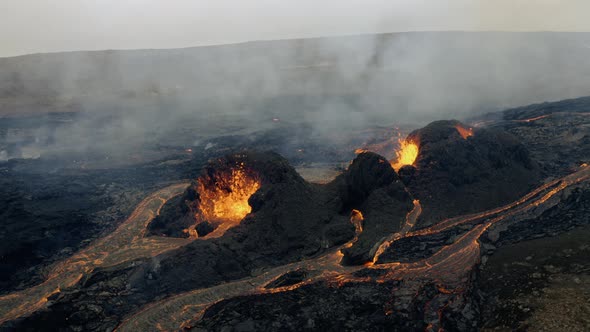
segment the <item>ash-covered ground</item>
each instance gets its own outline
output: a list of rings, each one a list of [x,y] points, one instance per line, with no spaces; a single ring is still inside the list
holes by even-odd
[[[395,156],[397,133],[393,125],[359,130],[328,141],[304,124],[269,119],[266,127],[253,133],[232,122],[233,135],[201,135],[195,145],[194,137],[144,146],[133,154],[112,156],[92,151],[64,152],[0,162],[2,206],[0,310],[3,330],[176,330],[181,328],[199,331],[323,330],[354,331],[397,330],[587,330],[588,294],[587,228],[590,221],[590,195],[586,163],[590,162],[590,97],[507,110],[466,121],[437,121],[421,128],[402,128],[421,148],[413,165],[395,171],[388,162]],[[223,224],[214,224],[197,239],[185,232],[203,199],[199,196],[197,179],[212,176],[222,165],[242,163],[254,172],[261,188],[247,200],[253,211],[242,221],[222,232]],[[40,120],[34,117],[0,121],[4,143],[16,149],[14,135],[23,135]],[[75,121],[75,113],[49,116],[57,128]],[[158,193],[151,202],[142,201],[151,194],[180,183],[179,193]],[[350,220],[354,211],[362,213],[362,228]],[[143,230],[123,238],[122,233],[133,226]],[[355,149],[373,150],[355,156]]]
[[[36,129],[49,123],[55,126],[71,126],[76,120],[76,114],[50,114],[41,118],[33,117],[0,119],[1,146],[18,151],[18,157],[0,161],[2,216],[0,263],[0,293],[6,293],[32,285],[44,279],[45,267],[74,253],[90,242],[110,232],[133,211],[135,207],[146,195],[168,184],[195,179],[207,160],[235,151],[253,147],[281,152],[309,178],[320,182],[329,180],[339,173],[354,156],[354,146],[359,146],[368,137],[366,133],[340,145],[324,144],[324,138],[310,136],[310,128],[299,124],[292,126],[269,119],[270,127],[259,132],[253,132],[234,123],[226,124],[236,134],[219,136],[199,134],[191,135],[189,139],[151,142],[125,154],[110,154],[100,150],[65,151],[28,155],[24,155],[21,147],[36,139]],[[308,137],[293,145],[293,136]]]

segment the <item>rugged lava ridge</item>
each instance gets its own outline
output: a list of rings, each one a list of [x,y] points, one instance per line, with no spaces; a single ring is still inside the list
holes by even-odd
[[[223,175],[231,173],[231,168],[236,168],[256,179],[260,185],[248,200],[252,212],[239,223],[231,223],[228,235],[239,238],[239,242],[247,245],[249,250],[271,255],[269,260],[290,256],[299,251],[299,257],[313,255],[350,240],[356,234],[350,220],[351,211],[356,210],[363,214],[362,229],[353,245],[344,251],[344,263],[349,264],[361,264],[371,261],[377,247],[385,235],[399,230],[407,214],[413,207],[412,198],[387,160],[373,153],[361,153],[351,164],[348,170],[326,185],[310,184],[300,177],[285,159],[274,153],[246,152],[211,161],[204,169],[199,179],[195,180],[179,200],[172,201],[164,207],[161,215],[152,222],[152,235],[156,226],[163,234],[184,236],[182,230],[195,223],[198,235],[206,238],[208,234],[202,231],[206,227],[213,232],[225,225],[203,218],[202,207],[202,194],[198,191],[205,186],[223,189],[225,182]],[[259,243],[265,243],[266,247],[260,247]]]
[[[387,326],[409,326],[417,321],[428,322],[433,329],[442,325],[441,310],[451,310],[446,319],[469,306],[471,269],[480,262],[479,237],[496,224],[485,217],[472,218],[468,216],[448,221],[455,231],[449,237],[446,230],[433,230],[432,247],[417,250],[421,255],[406,255],[409,251],[398,250],[423,209],[417,199],[425,202],[426,222],[435,222],[432,216],[442,217],[456,212],[451,208],[480,211],[478,204],[500,205],[485,200],[486,195],[502,195],[510,171],[520,172],[526,184],[534,182],[537,171],[526,150],[512,136],[491,130],[464,128],[457,121],[440,121],[412,133],[409,138],[419,144],[419,153],[413,165],[402,167],[397,174],[387,159],[370,152],[360,154],[345,172],[326,185],[311,184],[302,179],[284,158],[274,153],[246,152],[214,160],[206,166],[202,174],[178,199],[168,201],[160,210],[160,217],[151,224],[152,236],[158,232],[188,236],[180,247],[147,257],[140,256],[126,261],[119,255],[118,264],[91,271],[72,290],[61,292],[52,305],[11,326],[38,327],[40,322],[50,322],[53,327],[70,326],[72,317],[82,317],[87,326],[113,327],[121,324],[128,330],[153,322],[151,317],[172,326],[183,325],[187,318],[198,320],[205,313],[203,324],[207,323],[206,309],[213,303],[237,297],[247,302],[247,294],[276,293],[293,290],[327,295],[350,287],[352,299],[381,286],[395,293],[363,302],[379,310],[379,318],[387,321]],[[248,199],[249,211],[242,220],[230,224],[208,219],[201,210],[202,187],[212,192],[232,190],[232,186],[217,181],[220,174],[235,174],[236,168],[260,185]],[[493,220],[502,221],[509,216],[515,221],[527,218],[530,209],[547,205],[562,189],[588,179],[588,170],[583,170],[571,177],[543,187],[520,204],[512,205]],[[402,310],[401,321],[388,319],[394,310]],[[97,302],[96,295],[110,294],[106,302]],[[198,237],[183,231],[193,224]],[[431,232],[415,233],[412,237],[431,237]],[[328,301],[346,303],[337,296]],[[470,323],[469,318],[460,317],[461,324]],[[345,313],[359,312],[347,306]],[[209,313],[228,313],[212,308]],[[152,307],[140,309],[145,303],[153,303]],[[162,307],[176,310],[168,314]],[[382,253],[383,260],[374,259]]]
[[[531,159],[527,150],[514,136],[504,131],[486,128],[473,128],[454,120],[445,120],[432,123],[411,133],[407,139],[419,143],[419,153],[412,166],[404,166],[399,171],[400,176],[414,197],[420,200],[424,210],[417,227],[422,227],[434,224],[445,218],[486,210],[513,201],[539,184],[541,173],[539,166]]]

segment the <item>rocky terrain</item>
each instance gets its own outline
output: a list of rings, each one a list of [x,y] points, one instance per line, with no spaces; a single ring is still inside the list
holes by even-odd
[[[37,160],[15,160],[0,165],[1,178],[0,183],[1,187],[0,196],[3,208],[0,214],[3,226],[0,232],[0,293],[5,293],[30,286],[43,280],[46,267],[57,261],[73,254],[94,240],[114,230],[115,226],[129,214],[145,195],[165,183],[169,183],[190,176],[194,163],[186,161],[185,174],[176,167],[159,166],[155,163],[146,165],[138,172],[137,168],[127,168],[103,170],[64,169],[48,172],[48,168],[59,168],[50,162],[46,164]]]
[[[457,121],[437,121],[411,133],[408,139],[418,141],[420,152],[416,160],[414,169],[405,169],[400,171],[408,188],[421,202],[424,209],[417,227],[429,226],[447,218],[485,210],[511,202],[524,195],[539,183],[541,177],[539,167],[529,155],[527,148],[514,136],[504,131],[487,128],[471,128]],[[456,126],[468,131],[470,136],[462,137]]]
[[[561,235],[553,235],[515,244],[507,245],[495,251],[481,268],[480,278],[483,300],[487,304],[482,312],[483,330],[487,331],[496,330],[506,331],[515,329],[544,331],[559,330],[582,331],[588,330],[588,267],[587,257],[588,253],[588,226],[576,228]]]
[[[420,147],[416,161],[395,171],[389,160],[373,152],[359,153],[342,173],[323,185],[305,180],[294,168],[317,160],[290,148],[287,159],[276,153],[249,149],[250,142],[267,142],[265,147],[284,146],[279,130],[209,139],[213,147],[129,166],[94,169],[74,168],[58,159],[11,160],[0,165],[6,190],[1,191],[7,228],[3,242],[19,244],[2,247],[3,293],[0,297],[1,328],[8,330],[137,330],[252,331],[295,330],[373,331],[398,330],[587,330],[588,272],[586,232],[590,221],[590,155],[586,141],[590,133],[590,98],[528,106],[465,121],[437,121],[410,133],[407,137]],[[237,224],[206,218],[204,189],[230,193],[235,187],[223,185],[222,177],[240,168],[260,186],[247,199],[249,210]],[[353,139],[335,145],[308,140],[306,150],[334,152],[327,157],[336,165],[351,155]],[[227,151],[230,146],[238,146],[240,151]],[[195,233],[183,231],[195,226]],[[48,288],[56,282],[58,290]]]

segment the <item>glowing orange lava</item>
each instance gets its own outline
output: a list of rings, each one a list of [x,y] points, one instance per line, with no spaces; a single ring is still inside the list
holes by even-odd
[[[355,232],[358,236],[363,231],[363,227],[362,222],[363,224],[364,218],[362,212],[358,210],[354,209],[351,211],[351,215],[350,219],[351,223],[355,226]]]
[[[398,151],[395,152],[397,157],[396,161],[391,163],[392,167],[397,171],[403,166],[408,165],[413,165],[418,156],[419,150],[418,144],[408,139],[404,140],[400,139],[399,144],[400,142],[400,147]]]
[[[553,114],[548,114],[544,115],[531,118],[519,120],[513,120],[516,122],[521,122],[528,123],[543,119],[548,117],[552,115]]]
[[[461,136],[464,140],[465,139],[474,135],[473,130],[472,128],[466,128],[462,126],[459,124],[458,123],[455,127],[457,131]]]
[[[275,293],[289,291],[322,280],[326,280],[335,287],[344,285],[351,282],[374,282],[381,283],[393,280],[425,279],[434,282],[440,294],[460,296],[465,292],[466,281],[475,267],[481,262],[480,244],[479,239],[491,225],[504,221],[514,223],[529,220],[530,216],[529,211],[543,205],[546,210],[555,205],[546,203],[570,186],[590,180],[590,167],[581,167],[578,171],[544,185],[516,201],[505,206],[469,215],[455,217],[441,222],[442,228],[437,224],[423,231],[410,232],[422,210],[419,200],[414,200],[414,207],[406,216],[406,220],[401,230],[397,233],[390,234],[376,249],[374,261],[379,261],[379,256],[394,242],[402,238],[439,233],[451,227],[464,227],[473,222],[471,229],[451,243],[444,246],[430,256],[410,262],[385,262],[377,264],[370,262],[364,265],[354,266],[345,266],[340,264],[343,256],[341,249],[350,248],[356,239],[345,244],[341,247],[314,258],[276,267],[254,277],[229,282],[208,288],[200,288],[153,303],[128,318],[118,327],[118,331],[137,331],[148,330],[157,324],[162,324],[162,330],[176,330],[184,328],[190,323],[199,321],[210,306],[223,300],[245,295]],[[299,283],[293,285],[271,289],[266,289],[265,285],[286,273],[303,267],[307,269],[314,269],[322,272]],[[386,272],[374,278],[354,274],[365,268],[380,270]],[[352,210],[351,221],[360,220],[362,212]],[[439,307],[439,319],[432,327],[442,325]]]
[[[390,246],[393,242],[405,236],[409,231],[414,226],[417,219],[422,212],[422,208],[419,200],[413,200],[413,209],[406,215],[406,219],[404,224],[398,233],[393,233],[380,244],[375,253],[372,262],[369,262],[368,266],[372,266],[373,264],[377,262],[381,254],[385,252]]]
[[[343,244],[343,248],[349,248],[353,246],[358,240],[358,238],[363,231],[363,227],[364,217],[361,211],[360,211],[356,209],[351,210],[350,221],[354,226],[355,228],[355,237],[350,241],[344,245]]]
[[[198,182],[198,190],[200,197],[200,203],[199,207],[203,219],[209,221],[220,221],[234,223],[240,222],[251,210],[248,200],[260,187],[260,183],[255,177],[248,173],[241,163],[235,168],[221,174],[216,180],[215,186],[205,185],[200,178]]]

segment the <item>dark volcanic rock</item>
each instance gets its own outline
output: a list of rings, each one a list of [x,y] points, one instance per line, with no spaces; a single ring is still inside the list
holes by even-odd
[[[406,216],[413,206],[411,197],[407,192],[403,184],[387,160],[380,156],[373,153],[361,153],[353,162],[347,171],[334,181],[340,183],[342,195],[345,206],[359,210],[363,215],[363,230],[352,247],[343,250],[343,263],[352,265],[365,263],[371,261],[379,243],[389,234],[397,232],[403,224]]]
[[[118,317],[137,309],[137,305],[151,301],[155,298],[246,277],[256,269],[280,265],[318,255],[328,249],[353,239],[356,230],[350,221],[351,208],[360,208],[366,214],[364,230],[355,244],[346,254],[350,262],[361,263],[370,258],[369,251],[381,240],[382,236],[398,229],[405,215],[412,205],[411,198],[385,159],[373,153],[362,154],[354,161],[349,170],[328,185],[310,184],[303,180],[283,158],[273,153],[243,153],[223,160],[217,160],[204,169],[204,173],[215,171],[212,167],[217,164],[223,166],[229,160],[242,162],[260,176],[261,187],[249,200],[253,210],[238,225],[230,229],[220,238],[196,240],[185,246],[152,259],[133,262],[125,273],[116,269],[94,272],[104,274],[95,277],[91,274],[86,280],[118,280],[125,285],[127,291],[114,294],[109,298],[108,309],[101,312],[116,312]],[[93,294],[104,292],[112,293],[108,282],[86,282],[72,295],[45,310],[26,319],[23,324],[27,326],[37,325],[33,322],[47,315],[55,315],[54,320],[61,321],[77,312],[86,312],[86,305],[102,305],[94,300]],[[296,276],[288,275],[279,283],[285,285],[296,281]],[[183,197],[199,197],[190,188]],[[58,305],[62,301],[77,303],[75,307]],[[91,321],[108,318],[99,315]],[[179,209],[167,209],[175,214]]]
[[[315,331],[392,331],[403,327],[407,331],[420,331],[424,330],[425,325],[422,321],[419,312],[412,312],[413,320],[398,314],[388,314],[387,305],[395,283],[376,284],[372,283],[352,284],[336,287],[321,282],[301,287],[289,292],[240,297],[223,301],[214,305],[207,310],[202,320],[193,327],[190,331],[300,331],[304,330]]]
[[[274,259],[282,259],[281,255],[289,255],[294,247],[308,255],[316,253],[326,247],[330,247],[344,242],[351,237],[351,225],[347,218],[352,209],[360,210],[364,215],[363,231],[354,245],[344,251],[344,262],[348,264],[361,264],[371,260],[378,243],[388,234],[397,231],[404,222],[406,214],[412,207],[412,199],[397,175],[385,158],[373,153],[362,153],[353,161],[348,170],[328,185],[320,186],[306,183],[281,156],[271,153],[247,152],[213,160],[201,172],[201,182],[215,187],[218,174],[237,164],[246,165],[246,169],[261,181],[261,187],[249,200],[253,213],[245,219],[241,226],[229,231],[243,243],[256,242],[247,246],[250,253],[262,250],[258,243],[278,244],[263,249]],[[195,223],[193,216],[198,215],[199,201],[198,185],[195,181],[183,196],[162,209],[162,215],[152,222],[151,229],[158,229],[164,222],[168,221],[166,235],[182,234],[182,230],[190,226],[189,220]],[[200,223],[197,230],[199,235],[208,233],[212,229]],[[274,238],[265,238],[274,233]],[[282,236],[287,237],[277,242]]]
[[[528,219],[515,222],[509,222],[497,225],[492,225],[481,240],[485,243],[497,246],[501,246],[541,237],[552,236],[568,231],[580,226],[584,226],[590,224],[590,184],[584,183],[580,183],[569,188],[560,194],[560,198],[557,204],[544,211],[539,215],[532,214]]]
[[[501,128],[516,136],[527,148],[530,152],[532,157],[541,165],[546,174],[553,176],[565,175],[581,164],[590,162],[590,102],[590,97],[581,98],[551,103],[546,103],[508,110],[503,113],[503,120],[492,125]]]
[[[473,128],[473,135],[465,138],[461,136],[456,126],[468,127],[456,121],[437,121],[410,134],[408,138],[419,143],[420,151],[415,163],[416,169],[415,174],[406,169],[400,171],[411,193],[422,202],[423,210],[418,227],[430,225],[448,217],[485,210],[510,202],[520,197],[538,183],[541,173],[536,163],[530,158],[527,150],[514,136],[501,130],[478,128]]]
[[[100,170],[88,169],[62,169],[52,164],[54,160],[12,160],[6,163],[0,163],[0,241],[0,294],[28,287],[43,281],[47,272],[46,268],[55,262],[65,258],[80,250],[93,240],[109,233],[132,212],[135,207],[147,194],[158,188],[187,177],[191,168],[201,167],[202,162],[196,161],[197,166],[191,162],[173,166],[156,164],[144,164],[127,167]]]
[[[590,304],[587,299],[590,295],[590,264],[588,257],[590,250],[588,243],[590,228],[586,225],[553,237],[545,237],[502,246],[490,257],[482,268],[477,286],[482,292],[480,299],[482,310],[481,325],[486,331],[499,330],[525,330],[537,331],[543,329],[547,331],[587,331],[590,323],[588,312]]]
[[[162,208],[160,214],[153,219],[148,226],[148,230],[147,235],[179,237],[188,237],[190,233],[182,231],[195,223],[195,220],[188,214],[189,210],[187,205],[183,203],[186,197],[182,196],[178,196],[169,200]]]
[[[210,233],[214,231],[215,227],[210,223],[206,221],[205,221],[198,223],[195,227],[195,229],[199,237],[203,237]]]
[[[304,269],[296,269],[298,270],[291,271],[285,274],[274,280],[265,286],[267,289],[283,287],[287,286],[294,285],[303,281],[308,277],[309,273]]]
[[[317,254],[328,248],[346,242],[354,236],[354,228],[348,219],[348,215],[340,215],[343,206],[335,186],[330,187],[309,184],[302,179],[284,158],[274,153],[246,152],[214,160],[204,168],[201,176],[209,177],[204,181],[214,180],[214,174],[233,164],[243,163],[248,170],[255,173],[261,184],[260,188],[249,200],[253,212],[244,218],[240,224],[229,230],[221,238],[195,241],[175,251],[162,256],[151,268],[152,274],[156,276],[158,292],[169,293],[215,284],[220,281],[244,277],[252,270],[257,268],[282,264]],[[197,204],[190,201],[186,202],[189,207],[189,214],[195,215],[194,207],[198,207],[198,197],[197,186],[193,185],[187,191],[185,197],[195,196]],[[147,284],[139,287],[153,288]]]
[[[317,256],[329,249],[353,239],[355,232],[350,216],[352,209],[361,210],[363,230],[349,248],[343,250],[343,264],[361,264],[371,259],[376,247],[386,236],[398,231],[412,207],[413,196],[422,201],[423,210],[422,226],[449,216],[488,209],[518,198],[540,178],[541,172],[524,147],[510,134],[494,129],[476,129],[471,137],[463,138],[457,130],[455,121],[439,121],[413,133],[409,137],[420,143],[420,153],[414,167],[406,165],[396,173],[385,159],[373,153],[361,153],[343,174],[327,185],[316,185],[305,182],[282,157],[273,153],[246,152],[214,160],[203,169],[201,175],[207,181],[214,181],[216,173],[232,164],[242,163],[260,179],[261,187],[248,199],[253,211],[221,238],[197,240],[177,250],[149,259],[127,263],[121,266],[98,270],[85,278],[80,285],[52,299],[47,308],[8,326],[42,328],[41,321],[49,319],[57,328],[72,326],[72,321],[86,329],[107,328],[116,325],[122,317],[157,299],[188,290],[206,287],[246,277],[259,270]],[[471,299],[478,294],[469,280],[463,293],[451,294],[431,280],[417,278],[401,281],[346,283],[318,282],[281,293],[243,296],[223,301],[212,306],[195,328],[218,331],[230,327],[239,330],[292,330],[301,328],[331,330],[423,330],[430,324],[442,324],[448,330],[474,330],[479,313],[478,302]],[[454,240],[469,228],[460,227],[432,235],[403,238],[381,256],[383,262],[394,261],[410,262],[427,257]],[[178,235],[192,221],[199,195],[194,184],[185,193],[164,206],[160,217],[152,223],[152,230],[167,231],[159,234]],[[550,221],[570,217],[569,208],[585,206],[587,194],[573,190],[562,202],[542,216],[537,226],[551,229]],[[267,289],[295,285],[309,278],[314,271],[296,270],[285,274],[266,285]],[[523,223],[509,226],[496,243],[518,241],[537,230]],[[201,236],[213,230],[214,226],[204,221],[195,228]],[[367,269],[358,272],[356,276],[377,277]],[[97,294],[108,294],[102,303],[97,298]]]
[[[242,153],[223,160],[217,160],[205,168],[202,174],[210,174],[230,163],[241,162],[258,175],[261,181],[261,187],[249,200],[253,210],[239,225],[231,229],[221,238],[208,241],[196,241],[174,252],[164,256],[153,273],[160,276],[159,284],[163,292],[173,292],[213,283],[217,280],[244,276],[247,272],[257,268],[282,264],[318,254],[330,248],[352,239],[354,235],[354,228],[349,219],[351,209],[359,209],[365,214],[364,229],[355,244],[344,252],[346,262],[350,264],[361,264],[371,259],[371,251],[384,235],[396,231],[404,220],[406,213],[412,206],[412,200],[394,171],[383,157],[368,152],[358,156],[347,171],[327,185],[316,185],[305,182],[283,158],[273,153]],[[185,276],[187,270],[196,272]],[[207,273],[196,278],[195,274]]]
[[[522,120],[551,114],[567,112],[578,113],[590,113],[590,97],[582,97],[580,98],[568,99],[555,102],[547,102],[509,109],[501,112],[502,118],[505,120]]]
[[[178,237],[188,237],[188,233],[184,230],[197,223],[199,236],[204,236],[210,232],[219,225],[213,220],[201,220],[196,217],[200,212],[200,200],[198,180],[209,188],[221,187],[221,189],[229,192],[232,188],[225,188],[219,179],[230,172],[237,165],[247,165],[242,169],[247,175],[257,179],[262,187],[260,191],[251,197],[249,202],[253,212],[259,211],[269,195],[274,195],[273,190],[268,191],[270,186],[279,187],[282,183],[301,187],[307,184],[284,158],[274,153],[245,152],[229,155],[222,158],[216,158],[210,161],[202,170],[198,179],[193,180],[190,186],[183,195],[169,201],[162,210],[160,215],[149,224],[150,235],[162,235]]]
[[[376,189],[388,186],[393,182],[398,180],[398,176],[392,168],[386,159],[374,153],[367,152],[359,154],[355,160],[351,164],[349,168],[337,181],[343,182],[344,187],[341,194],[345,204],[351,206],[358,205],[365,201],[372,192]]]
[[[206,311],[202,319],[192,326],[191,331],[299,331],[303,330],[316,331],[415,331],[436,330],[436,326],[440,326],[439,320],[443,320],[444,328],[449,331],[476,331],[476,326],[471,319],[479,313],[478,307],[467,303],[473,295],[472,289],[467,289],[462,295],[450,295],[429,281],[400,281],[393,280],[382,283],[377,283],[369,281],[360,283],[352,282],[341,285],[328,282],[318,282],[280,293],[243,296],[225,300],[213,305]]]
[[[445,231],[438,233],[416,236],[410,236],[404,237],[394,242],[391,247],[379,256],[379,260],[375,263],[408,262],[414,262],[431,256],[438,251],[444,246],[450,244],[467,231],[458,227],[456,227]]]

